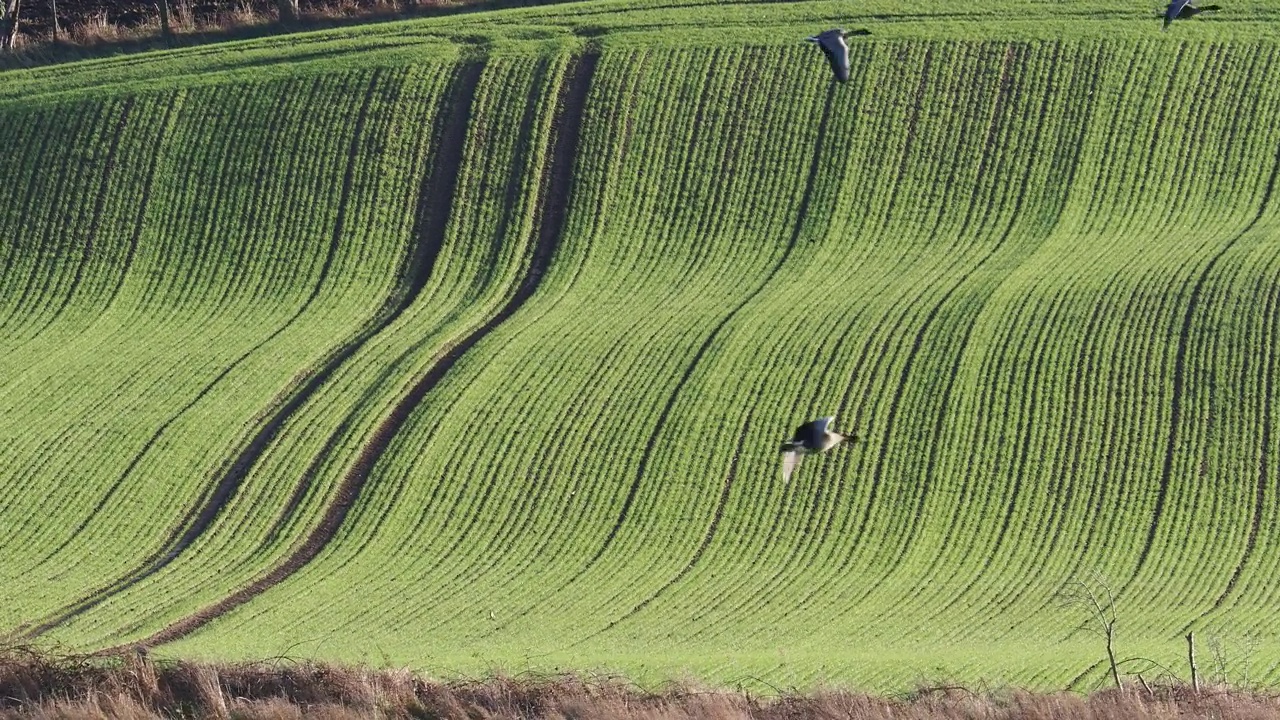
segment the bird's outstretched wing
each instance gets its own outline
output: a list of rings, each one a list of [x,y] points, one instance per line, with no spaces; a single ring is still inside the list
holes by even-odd
[[[819,37],[819,44],[828,61],[837,80],[841,82],[847,82],[849,78],[849,59],[848,46],[840,31],[829,31],[822,33]]]
[[[782,470],[784,483],[788,482],[799,460],[799,454],[795,451],[788,451],[783,453],[783,459]]]

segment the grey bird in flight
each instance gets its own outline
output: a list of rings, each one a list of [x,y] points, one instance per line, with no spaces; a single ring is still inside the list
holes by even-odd
[[[1197,0],[1171,0],[1164,16],[1163,28],[1166,32],[1175,19],[1184,19],[1192,17],[1204,11],[1215,11],[1221,8],[1217,5],[1209,5],[1201,7],[1196,6]]]
[[[782,443],[781,450],[783,457],[783,482],[788,482],[790,477],[799,461],[800,455],[823,453],[842,444],[856,442],[858,438],[854,433],[838,433],[831,430],[830,426],[835,416],[828,416],[803,424],[796,429],[793,438]]]
[[[807,37],[808,41],[818,44],[828,61],[837,80],[842,83],[848,81],[850,70],[848,45],[845,40],[847,33],[841,29],[830,29],[815,36]]]

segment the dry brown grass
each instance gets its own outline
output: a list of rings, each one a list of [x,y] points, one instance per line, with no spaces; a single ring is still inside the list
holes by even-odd
[[[158,14],[141,23],[130,25],[112,22],[104,12],[92,13],[68,23],[55,42],[50,29],[24,18],[13,50],[0,51],[0,69],[27,67],[171,47],[183,47],[234,39],[242,39],[397,19],[445,15],[460,12],[538,4],[550,4],[564,0],[393,0],[312,0],[305,2],[299,20],[281,24],[273,4],[257,0],[227,0],[217,12],[208,16],[196,16],[187,0],[170,0],[171,37],[163,37]]]
[[[153,661],[139,652],[103,658],[84,656],[54,657],[22,648],[0,652],[0,718],[123,718],[127,719],[184,718],[255,719],[315,718],[337,720],[376,718],[513,718],[651,720],[798,720],[802,718],[876,720],[1092,720],[1202,718],[1280,719],[1280,697],[1214,687],[1195,694],[1183,686],[1108,690],[1085,696],[1067,693],[992,692],[976,693],[960,688],[923,688],[902,698],[884,698],[837,689],[761,698],[745,692],[674,685],[653,692],[612,677],[564,675],[519,677],[500,676],[468,681],[429,681],[409,671],[295,661],[231,664]]]

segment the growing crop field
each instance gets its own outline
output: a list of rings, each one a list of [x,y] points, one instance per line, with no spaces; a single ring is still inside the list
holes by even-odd
[[[159,655],[229,659],[287,656],[409,665],[435,674],[605,669],[645,681],[681,676],[757,688],[835,684],[886,692],[929,681],[1090,688],[1105,680],[1104,645],[1060,594],[1075,579],[1101,580],[1116,598],[1119,654],[1183,672],[1187,631],[1213,642],[1235,680],[1280,683],[1280,155],[1280,7],[1264,0],[1236,0],[1161,32],[1157,11],[1142,0],[999,0],[962,6],[923,0],[734,2],[588,0],[560,5],[389,23],[3,72],[0,114],[8,139],[0,187],[0,637],[81,651],[145,642]],[[803,420],[830,414],[862,440],[802,464],[783,484],[777,446]],[[835,25],[871,31],[851,39],[852,78],[838,85],[806,36]]]

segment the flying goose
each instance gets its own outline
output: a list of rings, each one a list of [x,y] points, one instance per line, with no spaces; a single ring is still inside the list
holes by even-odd
[[[1215,11],[1221,8],[1217,5],[1210,5],[1202,7],[1196,7],[1197,0],[1171,0],[1164,17],[1163,30],[1167,31],[1169,27],[1175,19],[1183,19],[1190,18],[1204,11]]]
[[[814,454],[826,452],[843,443],[854,443],[858,438],[855,433],[843,434],[829,430],[829,426],[834,420],[834,416],[828,416],[803,424],[796,429],[793,438],[782,443],[781,450],[783,457],[783,480],[787,483],[802,454]]]
[[[848,46],[845,40],[846,34],[844,30],[836,28],[825,31],[815,36],[807,37],[808,41],[816,43],[827,58],[837,80],[842,83],[848,81],[850,70]]]

